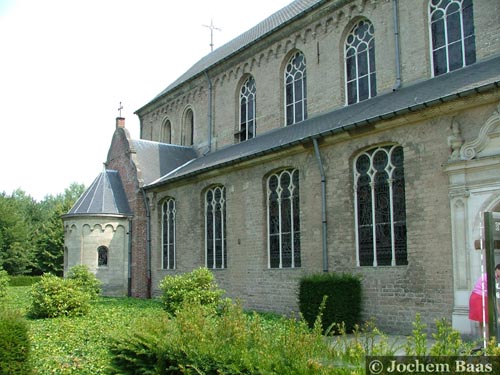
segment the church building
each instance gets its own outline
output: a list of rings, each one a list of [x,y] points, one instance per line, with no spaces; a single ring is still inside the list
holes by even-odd
[[[483,212],[500,210],[500,1],[469,0],[295,0],[251,29],[202,58],[154,98],[136,111],[140,121],[140,140],[131,139],[123,118],[118,118],[103,172],[63,218],[65,227],[65,269],[84,263],[103,280],[108,295],[157,296],[162,278],[207,266],[229,297],[241,300],[245,308],[288,314],[298,312],[298,282],[306,275],[327,272],[356,274],[362,279],[362,316],[387,333],[410,333],[417,312],[429,327],[444,317],[463,334],[475,334],[478,328],[468,318],[468,298],[480,271]]]

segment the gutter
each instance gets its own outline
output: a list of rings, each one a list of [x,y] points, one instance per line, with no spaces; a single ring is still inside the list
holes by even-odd
[[[132,218],[129,218],[129,222],[128,243],[128,256],[127,277],[127,296],[130,297],[132,296],[132,278],[131,274],[132,252]]]
[[[393,87],[393,91],[397,91],[401,86],[401,73],[400,69],[401,63],[400,64],[399,31],[399,27],[398,4],[398,0],[392,0],[393,8],[393,17],[394,35],[395,57],[396,81]]]
[[[321,199],[322,221],[322,243],[323,265],[323,272],[328,272],[328,258],[327,235],[327,227],[326,204],[326,181],[323,164],[320,153],[318,144],[316,136],[312,140],[319,169],[321,178]]]
[[[212,83],[207,71],[205,70],[204,72],[207,79],[208,85],[209,94],[208,97],[208,120],[207,118],[208,124],[208,149],[206,153],[206,154],[211,152],[212,136],[213,121],[212,118],[212,102],[213,90]]]

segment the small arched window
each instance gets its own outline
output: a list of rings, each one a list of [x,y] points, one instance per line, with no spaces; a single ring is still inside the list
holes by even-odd
[[[347,104],[353,104],[370,98],[376,96],[375,50],[374,27],[370,21],[364,19],[355,24],[346,38],[345,47],[345,68],[346,80]]]
[[[190,146],[194,144],[194,115],[193,110],[189,108],[190,109],[187,109],[184,115],[183,124],[182,144],[188,146]]]
[[[161,142],[170,144],[171,142],[171,124],[170,120],[166,119],[163,124],[161,128],[160,141]]]
[[[429,18],[432,52],[433,75],[437,76],[466,66],[475,63],[476,59],[475,34],[474,30],[473,9],[472,0],[431,0],[429,3]]]
[[[240,143],[248,139],[255,137],[256,125],[256,87],[254,78],[251,75],[245,82],[242,86],[240,92],[240,133],[239,131]]]
[[[284,74],[285,88],[285,106],[286,126],[291,125],[307,119],[307,91],[306,68],[306,59],[302,52],[296,52],[290,59],[286,65]]]
[[[299,173],[297,169],[285,169],[268,177],[267,182],[268,239],[268,268],[295,268],[301,266],[300,216],[299,197]]]
[[[222,269],[227,267],[226,229],[226,211],[225,190],[225,186],[214,186],[206,191],[205,196],[205,243],[206,267],[213,269]]]
[[[105,246],[99,246],[97,250],[98,262],[98,267],[107,267],[108,265],[108,256],[109,251],[107,247]]]
[[[358,266],[391,266],[407,264],[407,243],[404,162],[403,148],[397,144],[374,148],[360,154],[354,161],[355,211],[357,227],[357,236]]]

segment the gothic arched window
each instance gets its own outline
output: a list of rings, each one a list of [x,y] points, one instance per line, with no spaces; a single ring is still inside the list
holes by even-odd
[[[472,0],[431,0],[429,3],[429,14],[430,32],[431,38],[433,75],[437,76],[466,66],[472,64],[476,61],[476,54]]]
[[[365,19],[355,24],[346,38],[345,45],[345,68],[346,80],[347,104],[353,104],[367,99],[376,96],[375,46],[374,31],[373,23]]]
[[[108,253],[109,251],[107,247],[105,246],[99,246],[97,250],[98,260],[98,267],[107,267],[108,265]]]
[[[286,125],[290,125],[307,119],[307,93],[306,70],[306,60],[304,55],[300,52],[296,52],[289,60],[285,68],[284,81],[285,79],[285,105]]]
[[[254,78],[251,75],[245,82],[242,86],[240,92],[240,130],[239,134],[240,138],[240,142],[244,141],[251,138],[255,137],[256,123],[256,87]]]
[[[176,265],[175,254],[175,234],[176,214],[175,201],[173,198],[169,198],[163,202],[162,207],[162,269],[175,269]]]
[[[356,217],[358,261],[358,266],[390,266],[407,264],[407,247],[404,160],[403,147],[396,145],[378,147],[362,153],[354,160],[355,212]]]
[[[226,231],[226,211],[225,190],[225,186],[215,186],[208,189],[205,194],[205,243],[206,267],[213,269],[222,269],[227,267]]]
[[[295,169],[285,169],[268,177],[267,182],[268,239],[268,268],[295,268],[301,266],[300,225],[299,188],[299,172]]]

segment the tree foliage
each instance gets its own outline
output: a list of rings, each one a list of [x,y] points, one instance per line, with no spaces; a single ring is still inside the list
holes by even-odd
[[[63,267],[64,228],[60,216],[67,213],[85,189],[84,185],[74,183],[61,194],[55,196],[47,195],[40,203],[20,189],[16,190],[9,196],[4,192],[0,194],[0,266],[12,275],[52,273],[58,275],[62,275]]]

